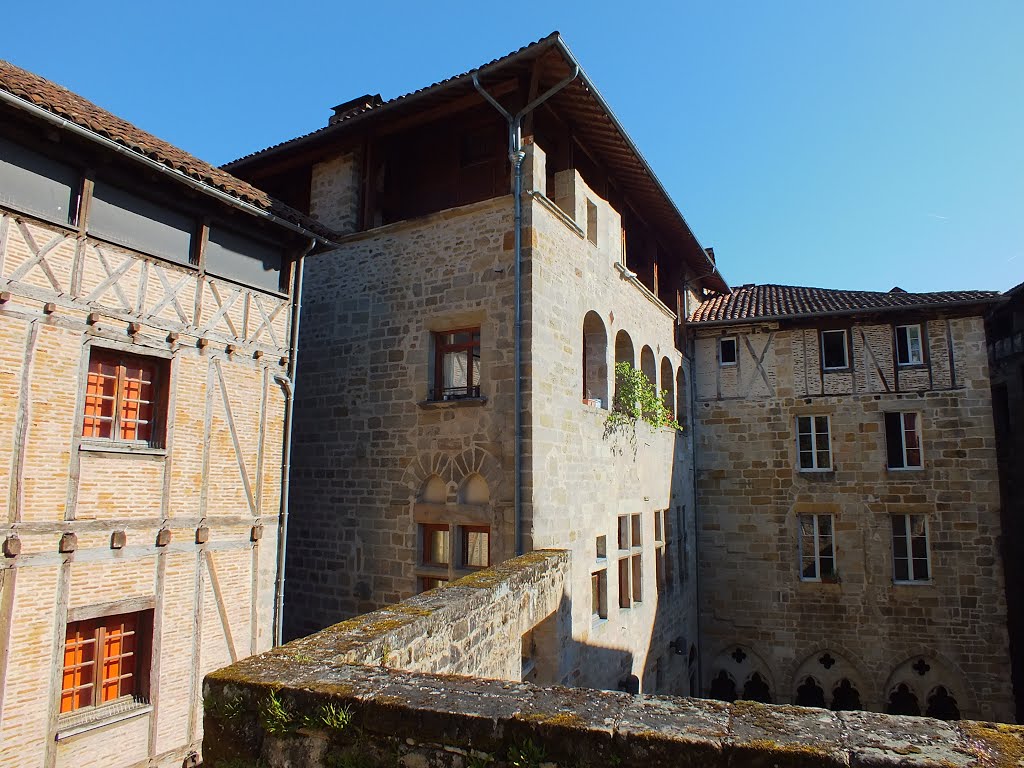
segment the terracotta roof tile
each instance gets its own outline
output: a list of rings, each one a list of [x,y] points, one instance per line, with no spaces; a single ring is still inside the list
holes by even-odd
[[[731,295],[720,294],[702,302],[690,316],[689,321],[693,323],[718,323],[760,320],[878,312],[918,307],[939,307],[945,305],[985,304],[998,300],[1000,294],[995,291],[951,291],[924,293],[909,293],[899,288],[884,292],[841,290],[767,284],[763,285],[747,285],[733,288]]]
[[[84,128],[118,143],[141,156],[147,157],[229,195],[329,239],[336,237],[335,233],[248,183],[125,121],[56,83],[0,59],[0,89]]]

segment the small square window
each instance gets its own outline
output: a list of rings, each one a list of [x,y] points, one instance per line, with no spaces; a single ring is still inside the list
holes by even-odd
[[[895,326],[897,361],[899,366],[924,365],[924,355],[921,326],[918,324]]]
[[[798,466],[801,471],[823,471],[832,469],[830,431],[830,419],[827,415],[797,416],[797,434]]]
[[[461,526],[462,568],[487,568],[490,564],[490,528],[485,526]]]
[[[481,374],[480,355],[480,327],[434,333],[434,379],[430,399],[440,401],[480,397],[480,378]]]
[[[930,568],[928,527],[925,515],[893,515],[892,519],[894,581],[906,583],[923,582],[930,580]]]
[[[450,563],[450,540],[449,527],[445,525],[420,524],[422,545],[421,556],[423,565],[447,567]]]
[[[833,516],[828,514],[801,514],[799,518],[800,533],[799,540],[800,572],[801,581],[832,581],[836,578]]]
[[[149,653],[152,629],[152,610],[77,621],[69,621],[66,628],[61,695],[59,711],[62,715],[87,709],[93,709],[123,701],[147,702],[148,688]]]
[[[827,330],[821,332],[822,364],[824,370],[834,370],[849,369],[848,335],[846,330]]]
[[[719,339],[719,360],[720,366],[729,366],[736,365],[737,361],[737,339],[734,337],[723,337]]]
[[[91,351],[85,392],[82,437],[91,440],[132,443],[155,447],[163,446],[166,415],[166,398],[168,386],[167,363],[162,359],[124,353],[93,347]]]
[[[887,458],[887,465],[889,469],[913,469],[922,467],[922,455],[920,433],[920,415],[912,412],[890,412],[885,414],[885,427]]]

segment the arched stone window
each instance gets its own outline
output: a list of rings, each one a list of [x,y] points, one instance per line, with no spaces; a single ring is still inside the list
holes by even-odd
[[[661,382],[663,403],[670,414],[674,421],[676,414],[675,407],[674,384],[673,369],[671,361],[666,357],[664,357],[661,364]]]
[[[652,350],[649,346],[645,345],[642,349],[641,354],[641,370],[653,386],[657,389],[657,365],[655,356]]]
[[[676,374],[676,403],[675,418],[678,424],[685,427],[687,419],[687,406],[688,398],[685,371],[681,365]]]
[[[489,502],[490,497],[488,485],[486,481],[480,474],[475,473],[468,476],[463,483],[459,490],[459,503],[466,504],[485,504]]]
[[[608,390],[607,347],[607,335],[603,321],[595,311],[588,311],[584,319],[583,328],[583,391],[582,395],[584,400],[599,400],[602,408],[609,409]]]
[[[833,690],[831,708],[834,711],[860,710],[862,707],[859,692],[849,679],[843,678],[838,685]]]
[[[630,365],[635,367],[635,358],[634,349],[631,338],[625,330],[621,330],[616,334],[615,341],[615,361],[616,365],[623,362],[628,362]],[[616,379],[615,386],[616,395],[618,391],[618,382]]]
[[[891,692],[887,703],[886,710],[887,714],[902,715],[910,715],[917,716],[921,714],[920,707],[917,697],[910,689],[906,683],[900,683]]]
[[[750,701],[755,701],[765,703],[772,703],[771,691],[768,684],[758,672],[754,672],[744,685],[742,699]]]
[[[422,487],[419,497],[420,501],[428,503],[445,504],[447,501],[447,484],[436,474],[427,478]]]
[[[826,704],[823,690],[813,677],[808,676],[797,689],[797,694],[795,702],[798,706],[825,708]]]
[[[928,705],[925,714],[926,716],[946,720],[959,720],[961,717],[959,708],[955,699],[952,697],[944,686],[937,686],[928,698]]]
[[[735,681],[731,677],[725,670],[720,670],[716,676],[712,680],[709,691],[709,698],[727,702],[734,702],[737,698],[737,693]]]

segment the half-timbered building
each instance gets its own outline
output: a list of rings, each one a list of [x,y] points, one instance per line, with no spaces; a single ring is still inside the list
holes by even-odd
[[[303,254],[327,231],[241,181],[126,123],[53,83],[0,61],[0,485],[4,521],[0,562],[0,764],[7,766],[180,766],[196,759],[202,732],[201,683],[204,673],[271,646],[274,637],[283,474],[286,470],[297,288]]]

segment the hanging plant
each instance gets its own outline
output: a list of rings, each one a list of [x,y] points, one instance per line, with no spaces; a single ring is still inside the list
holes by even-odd
[[[680,431],[684,430],[673,418],[671,411],[665,404],[665,399],[668,395],[667,390],[659,393],[643,371],[635,368],[628,362],[615,363],[615,393],[610,411],[606,419],[606,432],[613,432],[631,425],[635,431],[636,422],[642,420],[655,429],[667,427]]]

